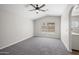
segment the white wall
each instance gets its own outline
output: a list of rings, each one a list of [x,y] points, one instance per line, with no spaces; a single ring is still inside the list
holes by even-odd
[[[70,50],[71,52],[71,35],[70,31],[71,33],[70,28],[70,16],[72,8],[73,5],[68,5],[63,13],[63,15],[61,17],[61,39],[63,43],[69,52]]]
[[[7,11],[6,9],[4,9],[0,8],[0,49],[7,47],[21,41],[25,39],[29,38],[33,36],[33,22],[32,21],[27,18],[29,17],[24,17],[24,16],[22,13],[23,16],[20,16],[19,14],[12,12],[10,12],[13,11],[13,10],[10,11],[8,7]],[[6,6],[6,8],[7,8],[7,7]],[[16,10],[15,9],[15,11],[16,11]],[[26,14],[26,16],[27,16],[27,15]]]
[[[44,16],[44,17],[37,19],[34,21],[34,29],[35,27],[34,32],[35,36],[50,37],[55,38],[60,38],[60,26],[61,22],[60,24],[61,20],[61,17],[59,16]],[[41,29],[40,29],[44,21],[46,23],[50,22],[54,22],[55,24],[55,32],[42,32]]]

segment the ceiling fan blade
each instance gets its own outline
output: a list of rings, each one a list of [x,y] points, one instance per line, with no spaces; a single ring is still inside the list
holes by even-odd
[[[44,12],[48,10],[49,9],[45,10],[39,9],[39,11],[43,11]]]
[[[36,9],[31,9],[33,10],[28,10],[30,11],[34,11]]]
[[[38,8],[41,8],[45,6],[45,5],[44,3],[43,5]]]
[[[45,12],[47,10],[39,10]]]
[[[31,4],[30,5],[35,8],[36,8],[35,5]]]

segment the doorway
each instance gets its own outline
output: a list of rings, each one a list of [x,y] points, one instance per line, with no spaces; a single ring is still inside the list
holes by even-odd
[[[79,5],[74,5],[71,11],[70,15],[70,19],[71,23],[70,21],[71,33],[71,40],[72,38],[71,43],[72,47],[71,48],[73,53],[74,50],[76,54],[77,52],[79,55],[79,12],[78,14],[79,10]]]

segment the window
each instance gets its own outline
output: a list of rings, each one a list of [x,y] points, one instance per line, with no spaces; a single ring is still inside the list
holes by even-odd
[[[49,22],[47,23],[43,23],[41,27],[42,32],[55,32],[55,23]]]

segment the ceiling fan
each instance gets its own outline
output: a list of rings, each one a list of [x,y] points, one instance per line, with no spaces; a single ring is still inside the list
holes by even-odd
[[[39,12],[40,11],[44,12],[48,10],[49,9],[43,10],[42,8],[47,5],[43,4],[41,5],[37,4],[28,4],[34,8],[34,9],[28,11],[36,11],[37,15]]]

